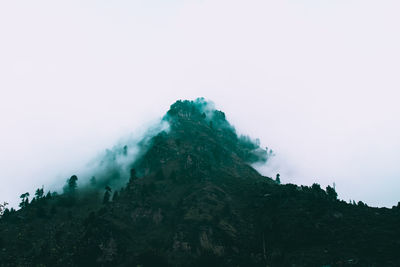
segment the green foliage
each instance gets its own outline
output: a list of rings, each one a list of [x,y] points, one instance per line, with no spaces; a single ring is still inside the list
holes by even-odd
[[[131,168],[130,171],[130,175],[129,182],[132,182],[137,179],[136,170],[133,168]]]
[[[229,124],[224,113],[214,109],[213,104],[208,102],[203,98],[199,98],[194,101],[178,101],[171,106],[170,109],[164,119],[169,122],[172,130],[176,129],[176,133],[178,133],[181,141],[185,140],[189,134],[192,137],[197,137],[198,135],[196,131],[211,135],[224,149],[236,154],[243,160],[249,163],[264,162],[268,159],[267,151],[261,148],[257,142],[252,140],[247,136],[238,136],[233,126]],[[186,134],[185,136],[180,134],[183,129]],[[206,114],[205,119],[203,114]]]
[[[0,203],[0,217],[2,217],[4,213],[7,209],[6,206],[9,204],[6,202],[2,202],[4,203]]]
[[[72,175],[67,182],[68,185],[68,189],[70,192],[74,192],[75,191],[77,187],[77,183],[78,177],[76,175]]]
[[[367,207],[367,206],[364,202],[360,201],[358,201],[357,205],[361,207]]]
[[[24,208],[17,211],[5,209],[0,224],[0,265],[9,266],[400,266],[398,254],[400,247],[400,204],[392,209],[371,208],[360,202],[354,206],[338,200],[334,188],[328,186],[325,192],[318,183],[310,187],[291,184],[280,184],[280,175],[274,180],[261,176],[248,163],[264,159],[268,150],[259,150],[259,142],[253,142],[249,137],[239,137],[227,121],[224,113],[216,111],[203,100],[179,101],[172,106],[165,119],[170,123],[170,131],[163,132],[143,143],[138,159],[123,170],[117,169],[116,157],[128,155],[128,147],[121,147],[108,153],[103,166],[104,173],[96,172],[97,180],[86,188],[81,185],[77,191],[77,176],[72,176],[68,180],[63,194],[48,192],[45,198],[39,188],[33,202],[27,206],[29,193],[20,195]],[[120,178],[128,183],[121,191],[112,182]],[[114,190],[111,202],[111,186]]]
[[[282,183],[281,182],[280,178],[280,174],[278,173],[276,176],[275,182],[278,184]]]
[[[42,188],[38,188],[35,193],[35,196],[38,201],[40,199],[43,198],[44,194],[44,191],[43,186]]]
[[[165,179],[165,176],[163,171],[161,167],[156,173],[156,175],[157,179],[161,180]]]
[[[114,191],[113,198],[112,196],[112,201],[117,201],[119,196],[119,195],[118,191]]]
[[[45,218],[46,216],[46,209],[41,205],[37,207],[36,210],[36,216],[39,218]]]
[[[317,192],[321,192],[322,191],[321,186],[317,183],[313,183],[311,187],[313,191]]]
[[[78,177],[76,175],[72,175],[69,179],[68,178],[66,184],[63,189],[64,193],[70,194],[74,194],[76,191],[77,187],[77,183]]]
[[[110,187],[108,186],[106,186],[105,189],[105,191],[103,199],[103,204],[105,204],[109,203],[111,195],[111,191],[112,191]]]
[[[29,194],[30,196],[29,192],[27,192],[25,193],[20,195],[21,201],[19,205],[20,208],[25,208],[29,203]]]
[[[328,185],[326,188],[326,192],[329,199],[332,200],[337,200],[337,194],[334,188]]]

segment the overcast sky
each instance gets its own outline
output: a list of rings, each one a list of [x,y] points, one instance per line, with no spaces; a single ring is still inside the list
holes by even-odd
[[[261,139],[262,144],[273,149],[277,156],[268,166],[259,167],[263,174],[272,176],[280,171],[282,182],[311,185],[314,181],[324,186],[335,182],[340,198],[361,200],[372,206],[391,206],[400,201],[400,31],[400,1],[337,0],[279,1],[228,0],[176,1],[149,0],[37,1],[0,1],[0,199],[16,205],[20,194],[45,185],[45,189],[54,189],[62,185],[71,174],[78,173],[86,163],[130,133],[138,131],[160,118],[176,99],[191,99],[201,96],[213,100],[240,132]]]

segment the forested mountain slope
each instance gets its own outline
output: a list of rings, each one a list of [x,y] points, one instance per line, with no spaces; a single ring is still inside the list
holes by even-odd
[[[338,200],[335,190],[329,186],[325,191],[315,184],[311,187],[277,183],[274,179],[260,175],[250,164],[260,161],[267,161],[270,154],[248,138],[238,136],[233,128],[227,121],[223,112],[215,110],[202,98],[195,101],[176,101],[162,120],[169,124],[169,128],[142,142],[140,154],[129,165],[127,170],[110,169],[99,179],[93,179],[90,184],[81,187],[79,177],[71,176],[62,194],[38,192],[34,200],[28,201],[26,195],[19,211],[6,211],[0,221],[0,266],[400,266],[400,208],[371,208],[361,203],[354,205]],[[116,160],[119,154],[124,155],[131,147],[125,146],[112,151],[107,160]]]

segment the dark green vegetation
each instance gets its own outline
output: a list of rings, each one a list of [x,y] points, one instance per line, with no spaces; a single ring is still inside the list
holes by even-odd
[[[67,181],[63,194],[45,193],[39,188],[31,202],[26,194],[21,195],[21,209],[17,211],[6,209],[0,223],[0,266],[400,266],[400,207],[388,208],[371,208],[360,202],[356,205],[338,200],[334,188],[330,187],[323,191],[317,183],[311,187],[281,184],[279,175],[275,180],[262,176],[248,164],[267,160],[268,153],[248,138],[238,136],[220,111],[210,110],[202,99],[195,102],[179,101],[172,105],[164,119],[170,123],[170,129],[157,135],[141,144],[142,150],[137,159],[128,166],[128,170],[116,170],[112,161],[101,179],[92,178],[87,186],[79,186],[79,177],[73,176]],[[116,159],[116,154],[127,154],[128,146],[108,152],[111,161]],[[118,179],[126,182],[122,188],[113,187]]]

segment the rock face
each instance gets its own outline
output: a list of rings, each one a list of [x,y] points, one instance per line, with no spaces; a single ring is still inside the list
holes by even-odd
[[[371,208],[364,205],[351,205],[330,196],[316,184],[310,187],[289,184],[280,185],[268,177],[264,177],[251,167],[251,163],[268,160],[268,153],[248,138],[238,136],[221,111],[214,110],[211,105],[202,99],[194,101],[179,101],[173,104],[163,120],[169,124],[169,128],[142,143],[140,156],[122,171],[112,169],[99,184],[112,184],[115,177],[123,177],[123,173],[131,173],[122,189],[112,188],[118,192],[111,201],[103,203],[104,188],[78,187],[74,194],[49,195],[37,199],[19,211],[6,213],[0,221],[0,266],[219,266],[400,266],[400,261],[397,254],[400,249],[400,213],[398,208],[388,209]],[[129,148],[124,145],[120,154],[127,155]],[[110,152],[113,160],[119,156]]]

